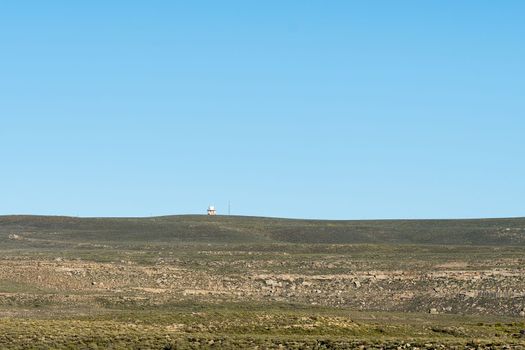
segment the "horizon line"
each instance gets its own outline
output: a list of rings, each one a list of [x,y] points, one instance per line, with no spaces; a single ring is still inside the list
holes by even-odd
[[[316,221],[433,221],[486,220],[497,220],[520,219],[525,219],[525,216],[490,217],[479,217],[429,218],[384,218],[362,219],[333,219],[313,218],[291,217],[269,216],[227,214],[218,214],[211,217],[216,217],[225,218],[229,217],[238,218],[255,218],[264,219],[287,220]],[[150,216],[79,216],[73,215],[47,214],[0,214],[0,218],[15,217],[65,218],[82,219],[149,219],[175,217],[196,216],[208,217],[210,215],[198,213],[185,213],[183,214],[149,215]]]

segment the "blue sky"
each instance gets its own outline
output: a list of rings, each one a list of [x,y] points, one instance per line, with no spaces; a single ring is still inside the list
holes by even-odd
[[[525,2],[521,1],[221,1],[22,1],[0,2],[0,214],[56,214],[86,216],[142,216],[204,212],[208,204],[214,204],[223,215],[230,199],[233,214],[328,219],[501,217],[524,216],[525,180]]]

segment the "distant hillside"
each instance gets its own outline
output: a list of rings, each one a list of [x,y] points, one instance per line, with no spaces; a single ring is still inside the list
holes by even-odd
[[[525,218],[449,220],[369,220],[342,221],[298,220],[254,217],[185,215],[144,218],[89,218],[34,216],[0,216],[0,241],[22,239],[26,237],[34,239],[54,239],[62,241],[95,242],[149,242],[256,243],[367,243],[425,244],[525,245]]]

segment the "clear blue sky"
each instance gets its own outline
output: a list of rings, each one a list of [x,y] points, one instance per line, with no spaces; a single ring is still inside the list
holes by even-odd
[[[231,199],[233,214],[288,217],[349,219],[388,218],[436,218],[525,216],[525,2],[476,0],[382,1],[27,1],[1,1],[0,7],[0,214],[57,214],[87,216],[140,216],[204,212],[208,204],[215,204],[223,215]]]

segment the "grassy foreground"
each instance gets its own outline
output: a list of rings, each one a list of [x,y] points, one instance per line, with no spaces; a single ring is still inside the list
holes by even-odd
[[[12,349],[194,349],[248,348],[333,349],[364,348],[374,349],[421,348],[426,349],[449,348],[524,348],[523,331],[525,324],[507,319],[497,323],[495,318],[460,316],[394,313],[360,312],[337,309],[296,307],[289,305],[264,305],[232,304],[218,305],[185,303],[156,309],[142,310],[106,310],[100,313],[71,314],[63,310],[25,311],[25,316],[2,318],[0,322],[0,347]]]

